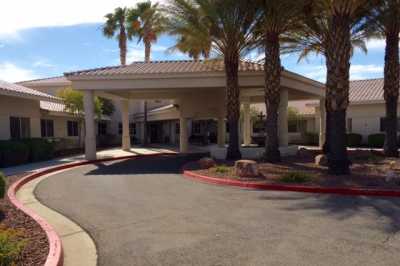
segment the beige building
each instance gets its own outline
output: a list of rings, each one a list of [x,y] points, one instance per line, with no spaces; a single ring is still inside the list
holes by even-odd
[[[385,102],[383,95],[383,86],[384,80],[382,79],[355,80],[350,82],[350,87],[349,96],[350,104],[347,110],[347,133],[356,133],[362,135],[364,144],[366,144],[369,135],[374,134],[384,133]],[[306,132],[315,133],[319,133],[320,113],[320,107],[319,102],[313,101],[301,101],[289,104],[298,110],[299,114],[299,125],[296,129],[299,135],[303,134]]]
[[[45,93],[16,84],[0,81],[0,139],[3,140],[27,138],[58,138],[63,139],[63,143],[59,143],[59,146],[65,145],[69,147],[78,147],[79,143],[79,138],[77,130],[78,119],[64,111],[64,106],[59,98]]]

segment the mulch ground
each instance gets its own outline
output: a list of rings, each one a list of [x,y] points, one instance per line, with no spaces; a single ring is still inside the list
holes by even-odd
[[[5,225],[7,227],[20,230],[23,232],[23,237],[28,241],[16,265],[44,265],[49,251],[49,246],[45,232],[41,228],[33,219],[14,207],[7,197],[0,199],[0,223]],[[16,175],[7,177],[8,182],[8,186],[25,175]]]
[[[379,152],[364,150],[359,150],[349,151],[349,157],[352,162],[350,175],[338,176],[329,175],[327,167],[315,165],[315,156],[321,152],[319,151],[304,150],[296,156],[283,158],[283,162],[275,164],[258,162],[258,166],[260,174],[259,176],[250,178],[239,177],[235,173],[232,161],[218,161],[217,165],[223,165],[228,167],[228,171],[222,173],[215,167],[208,169],[201,169],[198,163],[193,163],[188,166],[190,170],[200,174],[213,177],[259,183],[272,184],[288,184],[280,180],[282,176],[290,172],[305,173],[311,177],[309,181],[297,184],[306,185],[313,185],[325,187],[361,187],[391,189],[400,189],[400,158],[385,158]],[[397,177],[393,178],[388,178],[390,172],[394,173]]]

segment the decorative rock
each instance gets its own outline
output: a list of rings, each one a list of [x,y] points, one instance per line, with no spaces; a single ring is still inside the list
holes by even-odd
[[[255,177],[259,175],[257,163],[255,161],[249,160],[239,160],[235,162],[235,174],[241,177]]]
[[[208,169],[212,167],[216,166],[216,163],[214,159],[206,157],[202,158],[201,158],[198,162],[201,168],[204,169]]]
[[[319,166],[327,166],[328,164],[327,156],[323,154],[319,154],[321,155],[317,155],[315,158],[315,164]]]

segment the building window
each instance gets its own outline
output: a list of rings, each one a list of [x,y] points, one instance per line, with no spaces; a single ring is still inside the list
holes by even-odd
[[[178,135],[180,134],[180,123],[176,123],[175,126],[175,134]]]
[[[346,129],[347,129],[347,133],[352,133],[353,129],[352,131],[352,118],[347,118]]]
[[[107,123],[103,121],[99,121],[101,122],[98,122],[98,135],[101,136],[107,135]]]
[[[136,135],[136,123],[130,123],[129,125],[130,135]]]
[[[67,121],[67,130],[68,136],[72,137],[77,136],[79,135],[78,128],[78,122],[76,121]]]
[[[297,122],[299,121],[295,120],[289,120],[288,123],[288,132],[291,133],[297,133],[298,131],[298,124]]]
[[[193,121],[192,129],[192,133],[195,134],[201,134],[201,122],[199,121]]]
[[[43,138],[46,137],[54,137],[54,122],[53,120],[41,119],[41,135]]]
[[[10,137],[13,139],[30,138],[30,118],[18,117],[10,117]]]

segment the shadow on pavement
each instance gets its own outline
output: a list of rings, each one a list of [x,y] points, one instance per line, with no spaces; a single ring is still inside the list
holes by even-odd
[[[98,168],[97,169],[87,172],[86,175],[118,175],[141,174],[167,173],[174,174],[181,174],[183,165],[191,161],[197,160],[206,155],[199,152],[199,154],[192,154],[170,155],[162,155],[153,157],[149,157],[135,158],[127,160],[115,162],[110,164],[104,163],[98,163],[94,165]]]

